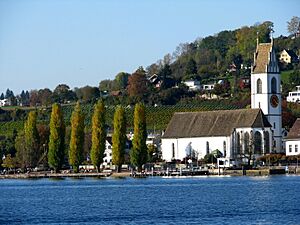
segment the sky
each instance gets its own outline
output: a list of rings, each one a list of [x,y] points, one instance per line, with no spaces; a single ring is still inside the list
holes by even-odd
[[[53,89],[59,84],[66,84],[73,88],[87,85],[98,86],[100,81],[106,79],[113,79],[117,73],[122,71],[131,73],[141,66],[147,67],[158,60],[168,53],[172,53],[180,43],[191,42],[198,38],[216,34],[221,31],[238,29],[243,26],[251,26],[258,22],[270,21],[274,22],[274,36],[287,35],[287,22],[294,16],[300,16],[300,0],[294,0],[137,0],[0,0],[0,94],[8,88],[18,94],[23,90],[29,90],[47,88]]]

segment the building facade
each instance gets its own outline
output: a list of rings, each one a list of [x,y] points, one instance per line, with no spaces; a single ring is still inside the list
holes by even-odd
[[[299,151],[300,145],[300,118],[298,118],[295,122],[293,126],[290,130],[290,131],[285,139],[286,153],[287,156],[295,155],[299,155],[300,153],[300,149]]]
[[[273,145],[274,147],[274,152],[278,153],[282,152],[283,147],[282,144],[282,129],[281,96],[281,92],[280,87],[281,81],[279,67],[276,59],[276,55],[273,46],[273,41],[270,43],[262,43],[257,45],[256,51],[254,55],[254,65],[252,66],[251,77],[251,108],[260,108],[263,112],[272,126],[274,141]]]
[[[170,122],[162,138],[162,158],[167,161],[182,160],[186,158],[193,158],[200,159],[218,149],[223,154],[221,159],[227,167],[237,165],[243,162],[247,162],[251,157],[251,160],[264,154],[270,153],[272,148],[272,132],[270,124],[264,115],[261,109],[244,109],[240,110],[228,110],[196,112],[175,113]]]

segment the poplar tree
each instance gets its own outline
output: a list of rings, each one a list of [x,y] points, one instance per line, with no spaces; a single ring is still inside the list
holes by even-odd
[[[117,172],[121,172],[121,167],[124,162],[125,149],[126,145],[126,138],[127,140],[126,133],[126,120],[125,111],[123,107],[122,106],[118,106],[114,114],[114,130],[112,138],[112,145],[113,143],[112,150],[112,162],[117,168]]]
[[[92,119],[92,140],[91,155],[91,159],[93,164],[96,168],[98,173],[100,170],[100,166],[103,162],[104,153],[106,145],[106,139],[105,118],[105,108],[103,100],[101,100],[96,103],[94,107],[94,111]]]
[[[52,109],[50,121],[50,133],[49,142],[48,161],[49,165],[57,172],[61,169],[62,166],[64,161],[65,139],[65,126],[63,118],[63,114],[61,108],[62,107],[58,104],[56,103],[52,105]]]
[[[69,161],[70,165],[72,165],[74,172],[78,172],[79,170],[79,166],[83,161],[83,155],[84,135],[84,115],[81,109],[79,102],[77,102],[77,103],[72,114],[71,121],[71,129],[70,144],[69,157]]]
[[[146,121],[145,108],[143,104],[139,103],[137,103],[135,107],[134,116],[134,131],[133,144],[133,148],[130,155],[131,163],[138,168],[138,171],[141,171],[142,167],[147,161],[147,152],[146,137],[147,139]]]
[[[24,127],[25,145],[25,154],[24,158],[26,163],[25,163],[27,167],[35,167],[37,164],[39,156],[39,136],[37,128],[37,115],[36,111],[33,111],[29,112],[27,120],[26,119]]]

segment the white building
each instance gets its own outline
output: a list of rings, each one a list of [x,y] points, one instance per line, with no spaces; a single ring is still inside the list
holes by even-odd
[[[112,163],[112,139],[111,137],[107,137],[106,142],[106,147],[104,153],[103,164],[104,166],[109,165]]]
[[[212,111],[175,113],[170,122],[162,138],[162,158],[167,161],[178,160],[182,160],[186,157],[194,157],[199,159],[217,149],[222,153],[224,161],[229,167],[229,161],[231,166],[237,164],[241,161],[245,161],[250,152],[255,157],[265,154],[270,153],[272,148],[272,135],[271,126],[264,115],[261,109],[243,109],[241,110],[228,110]]]
[[[288,96],[287,97],[287,101],[290,102],[299,102],[300,100],[300,86],[296,86],[296,91],[289,92]]]
[[[8,99],[2,99],[4,100],[0,100],[0,107],[7,106],[9,105],[9,103]]]
[[[276,59],[276,55],[273,46],[273,41],[270,43],[262,43],[257,45],[256,51],[254,55],[254,65],[252,66],[251,81],[251,108],[260,108],[263,112],[272,126],[274,134],[274,140],[275,152],[282,152],[283,147],[282,144],[282,124],[281,101],[281,96],[280,83],[281,83],[279,67]]]
[[[205,90],[210,91],[214,89],[215,83],[211,83],[207,84],[204,84],[202,85],[202,89]]]
[[[262,155],[274,152],[282,152],[281,100],[280,81],[280,75],[275,53],[273,47],[273,42],[269,43],[258,44],[254,57],[254,65],[252,66],[251,83],[251,109],[198,112],[180,113],[175,113],[172,118],[162,138],[162,156],[165,161],[181,160],[188,156],[198,158],[202,158],[209,153],[217,149],[223,154],[223,165],[226,166],[238,165],[239,163],[254,159]]]
[[[300,149],[299,151],[300,143],[300,118],[298,118],[295,122],[293,126],[290,130],[286,138],[285,137],[286,155],[288,156],[292,155],[296,155],[300,154]]]
[[[112,137],[107,137],[106,140],[106,147],[104,153],[103,164],[101,165],[105,166],[112,165]],[[126,141],[125,156],[126,158],[126,154],[128,155],[131,148],[132,142],[128,140]]]
[[[188,80],[183,83],[189,88],[189,90],[193,91],[197,91],[201,90],[201,86],[200,81],[196,80]]]

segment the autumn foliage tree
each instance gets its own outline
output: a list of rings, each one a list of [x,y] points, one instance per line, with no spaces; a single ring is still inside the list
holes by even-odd
[[[72,114],[71,121],[71,129],[70,144],[69,157],[69,161],[70,165],[72,165],[74,172],[78,172],[79,170],[79,166],[83,161],[83,155],[84,135],[84,115],[81,109],[79,102],[77,102],[77,103]]]
[[[137,103],[135,107],[134,116],[134,133],[133,144],[133,148],[130,155],[131,163],[138,168],[138,171],[141,171],[142,167],[147,161],[147,148],[146,141],[147,135],[146,124],[146,120],[145,107],[143,104]]]
[[[56,172],[61,169],[62,166],[64,161],[65,139],[65,127],[63,118],[63,114],[61,108],[62,107],[58,104],[56,103],[52,105],[52,109],[50,121],[50,134],[49,141],[48,162],[49,164]]]
[[[98,173],[100,170],[100,165],[102,164],[104,155],[106,140],[105,118],[105,108],[103,100],[101,100],[96,103],[94,107],[94,111],[92,119],[92,140],[91,155],[91,159],[93,164],[96,168]]]
[[[141,100],[146,96],[148,88],[148,81],[146,77],[146,74],[143,68],[141,67],[131,75],[128,79],[128,83],[127,90],[130,97],[133,97],[137,99],[137,100]]]
[[[123,164],[124,160],[125,151],[126,143],[126,120],[125,111],[123,107],[119,105],[116,109],[114,116],[114,130],[112,138],[113,147],[112,148],[112,163],[117,166],[117,171],[120,172],[122,164]]]

